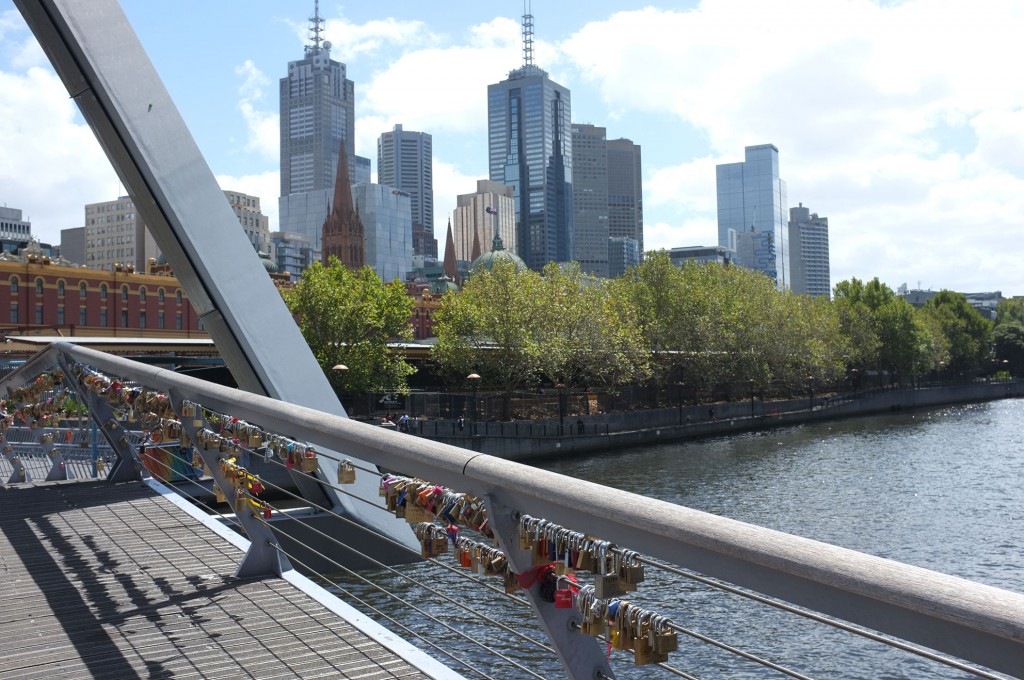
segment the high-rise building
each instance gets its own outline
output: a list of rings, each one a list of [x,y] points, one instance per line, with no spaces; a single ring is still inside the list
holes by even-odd
[[[588,124],[572,124],[573,165],[573,259],[578,262],[583,272],[602,277],[609,276],[609,159],[606,136],[606,128]]]
[[[346,65],[331,59],[331,42],[322,39],[323,22],[317,9],[310,19],[309,40],[303,59],[289,62],[287,77],[280,79],[280,171],[279,230],[311,235],[318,251],[321,246],[321,230],[334,189],[339,147],[343,142],[349,163],[348,177],[357,176],[354,149],[354,83],[346,77]]]
[[[644,251],[641,147],[628,139],[607,140],[608,176],[608,233],[611,238],[625,237],[638,241],[640,254]]]
[[[523,17],[524,61],[523,67],[510,71],[506,80],[488,86],[489,178],[493,181],[512,186],[514,190],[517,228],[517,252],[529,267],[538,271],[550,261],[569,261],[573,254],[573,234],[572,213],[573,197],[572,174],[573,165],[570,91],[551,80],[548,73],[533,64],[533,16],[526,13]]]
[[[61,235],[59,249],[60,256],[73,263],[80,265],[84,263],[86,259],[85,252],[85,227],[76,227],[61,230]]]
[[[786,205],[786,184],[779,176],[778,150],[772,143],[745,147],[745,162],[719,164],[716,169],[719,245],[737,250],[739,265],[765,273],[782,289],[790,286],[790,271],[788,229],[788,215]],[[729,230],[735,231],[735,245],[731,240]]]
[[[457,260],[472,261],[473,257],[472,253],[474,240],[482,250],[482,245],[491,243],[495,235],[499,235],[509,251],[516,252],[515,200],[513,187],[488,180],[478,180],[476,193],[457,195],[457,206],[454,212],[454,240],[455,256]]]
[[[627,237],[611,237],[607,240],[608,278],[617,278],[623,276],[630,267],[638,266],[640,262],[641,250],[637,240]]]
[[[115,200],[85,205],[85,265],[90,268],[112,270],[118,265],[130,265],[140,272],[145,271],[149,258],[159,258],[160,253],[155,241],[136,211],[134,204],[128,196],[122,196]]]
[[[395,125],[393,131],[383,133],[378,140],[378,182],[383,185],[390,186],[409,194],[411,201],[412,223],[412,239],[414,254],[437,258],[437,243],[434,233],[432,165],[432,138],[430,134],[403,130],[402,125]]]
[[[259,197],[228,190],[224,193],[247,237],[257,252],[269,252],[269,217],[262,214]]]
[[[22,240],[27,241],[31,239],[31,222],[22,219],[22,210],[0,206],[0,239]]]
[[[816,296],[829,297],[831,292],[828,224],[828,218],[812,213],[800,203],[798,207],[790,208],[789,235],[789,242],[791,257],[792,292]]]
[[[395,279],[404,280],[407,272],[411,271],[413,254],[411,232],[411,197],[407,193],[385,185],[360,183],[351,187],[354,204],[364,227],[365,241],[365,261],[386,283]]]

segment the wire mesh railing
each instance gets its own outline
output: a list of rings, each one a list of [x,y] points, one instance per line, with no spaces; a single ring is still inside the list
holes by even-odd
[[[570,677],[829,677],[838,677],[801,646],[839,635],[862,663],[879,645],[913,655],[912,667],[926,673],[960,672],[966,677],[1002,678],[1023,665],[1024,596],[716,517],[572,479],[212,385],[80,348],[58,347],[11,378],[6,411],[59,403],[62,391],[83,397],[118,464],[172,483],[180,494],[249,536],[255,563],[279,569],[302,568],[366,612],[471,677],[549,677],[560,669]],[[382,536],[343,510],[346,502],[404,519],[413,537]],[[417,563],[395,566],[363,549],[367,540],[387,543]],[[18,431],[54,441],[61,431],[32,421]],[[741,619],[754,628],[749,636],[729,625],[730,611],[764,610]],[[306,497],[297,478],[330,492],[321,498]],[[357,493],[356,477],[370,479],[377,496]],[[119,422],[138,423],[139,431],[126,430]]]

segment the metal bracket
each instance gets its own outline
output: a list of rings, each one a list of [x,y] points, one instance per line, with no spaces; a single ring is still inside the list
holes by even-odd
[[[182,431],[188,435],[191,441],[193,451],[201,456],[214,481],[224,494],[231,507],[235,509],[236,517],[250,540],[250,546],[235,573],[236,578],[254,578],[272,575],[281,576],[283,572],[292,569],[290,562],[277,547],[278,543],[276,536],[263,521],[255,516],[246,502],[240,510],[238,501],[239,491],[224,475],[219,464],[218,451],[209,450],[197,445],[199,434],[205,426],[205,421],[198,413],[193,419],[182,416],[183,399],[178,391],[169,388],[166,393],[171,406],[181,422]]]
[[[574,608],[560,609],[539,597],[540,583],[538,582],[526,591],[527,599],[553,646],[569,680],[593,680],[600,677],[612,679],[614,675],[606,657],[596,640],[578,631],[583,616]],[[515,573],[521,574],[533,568],[530,551],[519,548],[518,537],[518,520],[516,512],[498,501],[492,493],[483,496],[492,530],[509,561],[510,566]]]

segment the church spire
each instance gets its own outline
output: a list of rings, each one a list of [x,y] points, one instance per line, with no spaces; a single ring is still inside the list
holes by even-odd
[[[358,269],[365,264],[364,228],[357,210],[354,205],[349,178],[347,155],[345,149],[345,140],[341,140],[340,144],[333,202],[322,228],[322,263],[328,264],[330,257],[335,256],[349,269]]]
[[[474,234],[471,251],[470,262],[474,262],[482,253],[482,249],[478,229],[474,229]]]
[[[445,246],[445,255],[443,265],[443,273],[454,281],[457,277],[458,271],[453,234],[450,217],[448,223],[447,234]]]

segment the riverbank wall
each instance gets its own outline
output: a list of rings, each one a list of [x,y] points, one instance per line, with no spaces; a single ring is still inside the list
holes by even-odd
[[[882,389],[838,395],[817,396],[781,401],[762,402],[755,400],[699,405],[678,405],[671,407],[589,415],[572,415],[561,419],[505,422],[478,422],[445,420],[413,421],[411,434],[499,457],[518,461],[651,444],[677,440],[695,439],[789,426],[806,422],[838,419],[912,409],[1023,397],[1024,381],[1004,380],[943,385],[909,389]]]

